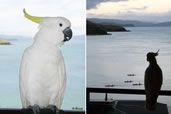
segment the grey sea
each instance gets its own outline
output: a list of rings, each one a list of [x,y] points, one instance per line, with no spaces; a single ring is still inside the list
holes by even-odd
[[[158,49],[160,49],[159,54],[156,58],[163,72],[163,79],[164,77],[162,88],[164,90],[171,90],[171,46],[171,27],[133,27],[131,28],[126,28],[131,32],[111,32],[112,35],[92,36],[87,36],[87,87],[99,87],[105,88],[105,85],[114,85],[113,89],[114,88],[123,88],[140,89],[144,89],[144,73],[149,63],[146,60],[146,54],[149,52],[157,52]],[[145,96],[129,95],[114,95],[110,94],[108,98],[115,99],[145,99]],[[171,107],[171,97],[166,97],[160,96],[158,100],[160,102],[168,104],[168,107]],[[103,99],[105,94],[92,94],[91,97],[93,99]],[[132,81],[129,83],[125,83],[125,81]],[[135,76],[127,76],[132,74]],[[135,85],[139,83],[141,85]]]
[[[0,45],[0,108],[20,108],[22,107],[19,93],[19,69],[21,58],[25,48],[31,45],[33,41],[33,39],[25,37],[15,36],[2,36],[1,34],[0,39],[6,39],[13,45]],[[65,43],[62,47],[62,50],[65,61],[67,76],[67,87],[66,92],[62,106],[62,109],[72,110],[72,107],[79,107],[85,109],[85,57],[85,36],[74,36],[70,41]]]

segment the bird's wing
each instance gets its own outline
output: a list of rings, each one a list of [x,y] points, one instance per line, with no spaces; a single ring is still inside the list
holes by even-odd
[[[26,108],[29,104],[29,103],[26,97],[27,93],[27,86],[26,86],[28,78],[27,76],[29,71],[28,72],[29,68],[28,70],[29,59],[27,58],[29,58],[28,53],[28,49],[26,49],[22,58],[21,64],[20,67],[20,75],[19,80],[20,94],[21,99],[23,108]]]
[[[60,78],[61,83],[60,81],[59,84],[60,82],[59,87],[58,93],[56,99],[56,105],[59,109],[61,107],[63,100],[66,87],[66,75],[65,66],[63,58],[62,59],[59,64],[58,71],[58,75]]]

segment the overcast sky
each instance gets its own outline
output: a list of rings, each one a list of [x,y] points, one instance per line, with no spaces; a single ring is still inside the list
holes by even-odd
[[[156,22],[171,21],[171,0],[87,0],[87,17],[93,17],[117,19],[123,19],[134,20],[151,21]]]
[[[72,26],[71,27],[73,31],[74,35],[80,35],[85,34],[85,13],[86,5],[85,0],[0,0],[0,34],[7,35],[17,35],[28,36],[32,36],[36,33],[38,29],[38,25],[37,24],[30,21],[25,18],[24,17],[23,12],[23,8],[25,8],[28,13],[35,16],[49,16],[53,17],[62,16],[68,18],[71,22]]]

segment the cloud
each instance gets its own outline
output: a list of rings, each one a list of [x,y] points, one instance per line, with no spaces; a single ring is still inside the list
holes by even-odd
[[[110,19],[114,19],[129,20],[136,20],[150,22],[165,22],[170,21],[171,15],[171,10],[167,11],[169,12],[159,13],[142,13],[130,11],[125,12],[121,12],[115,15],[108,15],[106,14],[100,15],[90,14],[86,16],[89,18],[99,18]]]
[[[148,8],[147,6],[144,6],[140,8],[129,8],[125,10],[130,10],[128,11],[133,10],[140,11],[144,10]]]
[[[171,5],[171,1],[169,0],[165,0],[165,2],[162,1],[164,0],[157,0],[159,1],[153,0],[129,0],[121,2],[123,0],[117,0],[114,2],[111,0],[106,0],[109,2],[104,2],[103,0],[99,0],[99,2],[95,1],[93,2],[94,4],[95,5],[91,4],[93,8],[87,10],[87,17],[107,18],[120,19],[139,20],[160,22],[161,21],[170,21],[171,13],[170,14],[171,8],[168,6]],[[89,2],[91,2],[90,0]]]
[[[146,13],[140,12],[142,13],[132,11],[122,12],[112,17],[114,17],[119,19],[123,19],[136,20],[144,21],[155,22],[165,22],[170,21],[171,15],[171,10],[168,11],[160,13]]]
[[[127,1],[129,0],[87,0],[87,9],[97,8],[96,7],[97,5],[101,3],[108,2],[116,2]]]

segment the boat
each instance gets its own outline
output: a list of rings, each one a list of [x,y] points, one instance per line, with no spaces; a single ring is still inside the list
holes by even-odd
[[[139,86],[144,84],[141,83],[135,83],[131,85],[135,86]]]
[[[136,76],[136,74],[127,74],[127,76]]]
[[[128,81],[124,81],[124,83],[132,83],[134,81],[130,80],[126,80]]]

